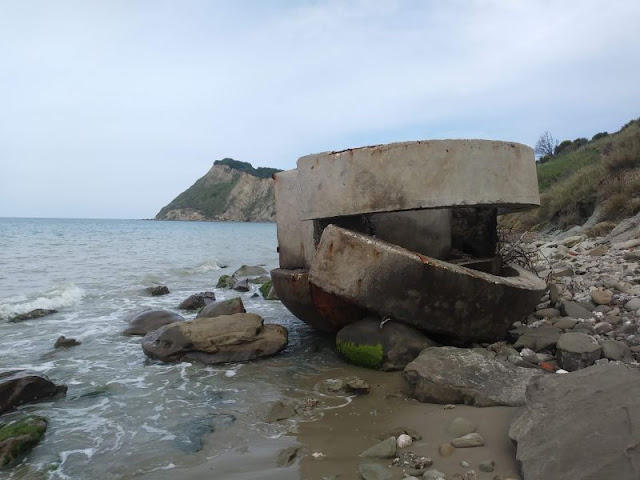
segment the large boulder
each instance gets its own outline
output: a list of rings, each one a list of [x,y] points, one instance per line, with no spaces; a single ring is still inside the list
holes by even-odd
[[[269,274],[265,269],[259,266],[251,266],[243,265],[232,274],[232,278],[236,279],[256,277],[264,276],[264,275],[268,276]]]
[[[145,336],[148,332],[153,331],[163,326],[177,322],[181,322],[185,320],[182,316],[172,312],[164,310],[149,310],[140,313],[132,317],[129,321],[129,327],[124,330],[123,334],[128,335],[138,335]]]
[[[0,426],[0,468],[5,467],[10,467],[16,463],[40,442],[47,428],[47,419],[37,416],[29,416],[23,418],[17,419]]]
[[[193,320],[167,325],[146,335],[142,341],[143,352],[149,357],[165,361],[194,360],[208,364],[229,362],[246,361],[275,354],[286,346],[288,339],[288,332],[283,326],[271,324],[264,325],[262,317],[252,313],[239,313],[239,314],[197,318]]]
[[[63,385],[56,385],[45,376],[38,373],[21,370],[22,371],[12,371],[0,373],[0,415],[11,410],[20,405],[31,402],[53,397],[57,395],[66,393],[67,387]]]
[[[413,397],[423,402],[443,404],[464,404],[484,407],[501,405],[508,406],[518,406],[524,404],[526,386],[534,378],[542,374],[541,370],[518,367],[510,363],[493,358],[488,350],[480,349],[466,349],[451,347],[432,347],[422,351],[419,356],[404,369],[404,377],[411,387]]]
[[[563,375],[546,375],[537,379],[528,386],[526,394],[526,404],[512,423],[509,434],[511,438],[517,445],[517,459],[523,477],[527,480],[572,479],[593,480],[600,479],[637,480],[640,476],[640,444],[638,434],[640,430],[640,413],[637,400],[640,396],[640,371],[621,365],[609,364],[597,366]]]
[[[379,319],[369,317],[349,325],[339,331],[336,337],[336,348],[348,361],[357,365],[388,371],[404,369],[406,365],[417,357],[422,350],[438,345],[420,331],[410,326],[394,321],[383,322]]]
[[[207,317],[211,317],[211,318],[224,315],[231,315],[239,313],[245,313],[246,311],[241,298],[239,296],[234,298],[222,301],[217,301],[208,305],[198,312],[196,318]]]
[[[209,304],[215,301],[215,293],[206,291],[208,292],[201,292],[190,296],[181,303],[178,308],[186,310],[197,310],[204,307]]]

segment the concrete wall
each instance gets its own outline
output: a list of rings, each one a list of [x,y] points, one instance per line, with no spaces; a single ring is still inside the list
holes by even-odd
[[[510,208],[528,208],[540,205],[534,154],[531,148],[517,143],[482,140],[440,140],[398,143],[311,155],[300,158],[298,164],[300,190],[305,193],[301,198],[301,219],[323,219],[340,216],[430,208],[482,205]]]

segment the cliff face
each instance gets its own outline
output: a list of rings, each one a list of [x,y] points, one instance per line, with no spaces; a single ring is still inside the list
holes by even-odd
[[[268,222],[275,221],[275,205],[273,179],[269,178],[262,178],[251,173],[254,169],[249,165],[248,169],[240,170],[221,161],[217,161],[207,173],[160,211],[154,219],[158,220],[241,221]]]

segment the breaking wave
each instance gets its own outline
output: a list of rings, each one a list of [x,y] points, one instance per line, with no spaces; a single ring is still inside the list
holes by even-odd
[[[6,320],[18,315],[26,313],[36,309],[57,309],[72,306],[76,304],[84,297],[85,291],[73,283],[67,283],[53,288],[30,299],[27,298],[21,301],[0,304],[0,318]]]

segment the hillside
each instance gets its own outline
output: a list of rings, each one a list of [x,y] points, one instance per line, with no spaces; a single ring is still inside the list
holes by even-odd
[[[160,210],[154,219],[159,220],[237,221],[271,222],[275,220],[275,204],[272,174],[280,170],[268,168],[255,168],[249,163],[226,158],[214,162],[212,168],[189,188]]]
[[[560,143],[552,156],[544,157],[545,162],[537,165],[538,180],[541,196],[541,207],[536,210],[502,216],[501,224],[519,230],[534,229],[549,226],[565,229],[587,222],[594,234],[603,235],[620,220],[640,212],[640,118],[629,122],[613,134],[602,132],[595,134],[590,141],[583,138]]]

